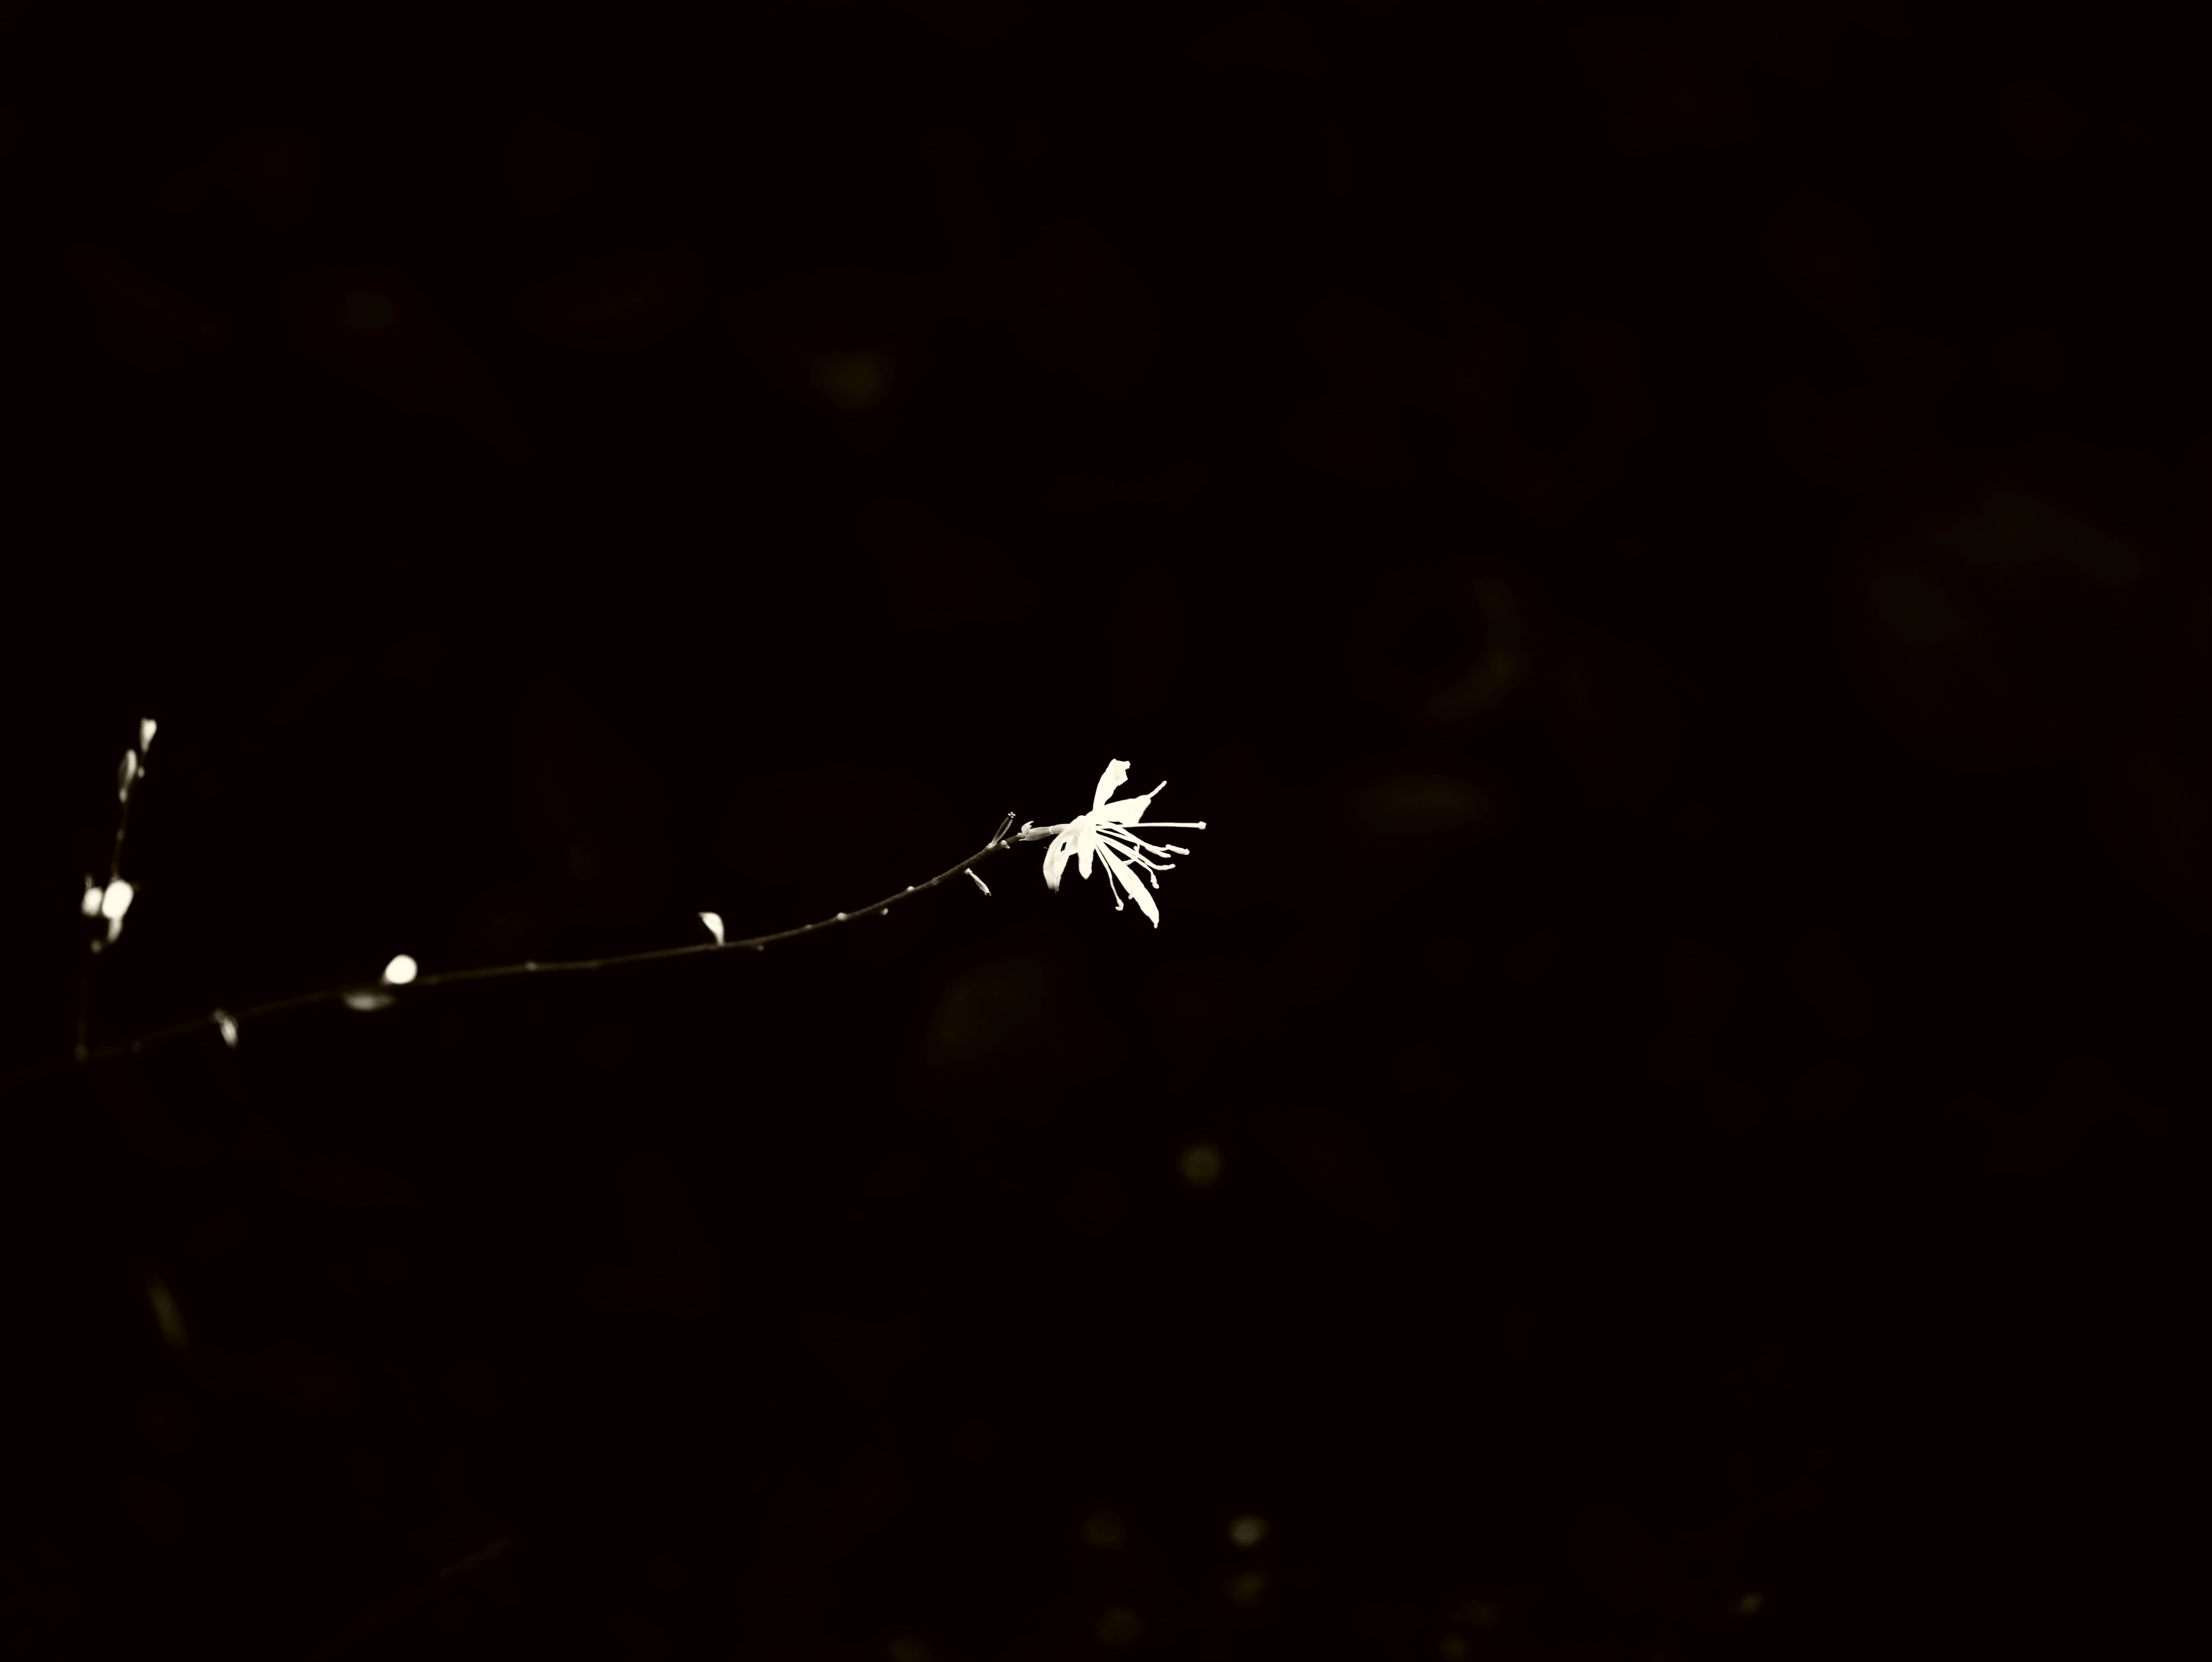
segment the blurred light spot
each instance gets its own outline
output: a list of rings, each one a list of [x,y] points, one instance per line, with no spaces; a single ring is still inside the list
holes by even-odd
[[[1240,1572],[1225,1579],[1223,1584],[1223,1596],[1227,1602],[1243,1609],[1255,1609],[1264,1598],[1268,1581],[1267,1572],[1255,1569]]]
[[[1145,1629],[1144,1619],[1135,1610],[1125,1604],[1116,1603],[1109,1605],[1100,1616],[1095,1631],[1097,1645],[1107,1648],[1120,1647],[1133,1643],[1142,1637]]]
[[[726,939],[723,921],[718,913],[703,911],[699,914],[701,921],[709,932],[716,944],[723,944]]]
[[[1254,1514],[1244,1514],[1234,1519],[1227,1527],[1231,1542],[1242,1549],[1257,1546],[1268,1534],[1268,1525],[1264,1519]]]
[[[818,355],[810,366],[809,379],[818,394],[835,407],[848,413],[863,413],[880,405],[889,397],[892,376],[890,359],[881,354],[866,351],[831,351]]]
[[[1224,1158],[1220,1148],[1209,1139],[1191,1143],[1178,1158],[1178,1172],[1186,1182],[1194,1188],[1209,1188],[1219,1180],[1224,1168]]]
[[[1935,545],[1992,575],[2005,575],[2056,564],[2067,567],[2101,587],[2125,588],[2142,577],[2145,562],[2137,551],[2093,524],[2063,512],[2037,497],[2013,491],[1992,491],[1978,508],[1952,521],[1935,538]]]
[[[1502,1618],[1502,1610],[1495,1601],[1478,1598],[1467,1600],[1455,1608],[1452,1614],[1452,1620],[1465,1625],[1484,1628],[1496,1626]]]
[[[1481,620],[1486,646],[1459,678],[1430,693],[1427,702],[1429,716],[1441,725],[1452,725],[1497,707],[1528,679],[1531,660],[1523,642],[1526,631],[1525,621],[1510,585],[1493,574],[1481,573],[1469,578],[1467,593]]]
[[[353,989],[341,994],[342,1001],[348,1008],[357,1011],[370,1012],[387,1008],[395,1001],[390,995],[372,990]]]
[[[1455,1633],[1444,1635],[1439,1642],[1439,1654],[1449,1662],[1456,1662],[1469,1653],[1472,1646],[1465,1635]]]
[[[142,753],[149,749],[151,740],[157,730],[157,723],[151,718],[142,718],[140,725],[140,737],[139,748]]]
[[[887,1648],[888,1662],[933,1662],[933,1654],[922,1640],[912,1635],[900,1635],[890,1641]]]
[[[149,1274],[145,1280],[145,1291],[159,1334],[171,1349],[181,1355],[187,1352],[188,1342],[185,1324],[179,1306],[166,1282],[159,1275]]]
[[[88,876],[86,880],[87,886],[82,901],[82,913],[87,919],[101,916],[103,890]]]
[[[1123,1520],[1118,1513],[1109,1509],[1093,1511],[1083,1519],[1079,1530],[1081,1537],[1086,1544],[1096,1549],[1106,1550],[1118,1549],[1126,1543],[1126,1531]]]
[[[512,1538],[502,1537],[495,1540],[443,1568],[439,1573],[439,1580],[450,1580],[465,1574],[498,1558],[513,1548]]]
[[[100,914],[110,920],[120,920],[128,910],[134,894],[133,887],[128,881],[118,879],[107,886],[101,899]]]
[[[403,953],[392,959],[383,971],[382,979],[386,984],[403,985],[412,983],[418,975],[418,965],[412,957]]]
[[[354,288],[343,292],[339,303],[339,319],[342,327],[351,332],[375,331],[390,327],[398,320],[396,305],[390,295],[373,288]]]
[[[1956,603],[1927,575],[1897,563],[1884,563],[1869,573],[1866,580],[1866,594],[1879,621],[1899,645],[1929,651],[1964,640],[1971,633],[1968,622]]]
[[[1382,841],[1402,842],[1436,837],[1463,830],[1488,818],[1492,804],[1486,793],[1472,782],[1442,773],[1401,773],[1371,781],[1354,792],[1351,806],[1356,823],[1370,837]]]
[[[235,1050],[238,1041],[238,1027],[235,1020],[225,1011],[218,1009],[212,1013],[227,1049]]]
[[[1742,1616],[1748,1616],[1756,1612],[1762,1607],[1764,1601],[1762,1594],[1754,1592],[1743,1594],[1735,1604],[1735,1613]]]

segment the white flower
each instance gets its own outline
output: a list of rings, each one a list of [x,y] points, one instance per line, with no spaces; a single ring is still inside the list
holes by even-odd
[[[1187,855],[1191,851],[1173,844],[1152,844],[1133,835],[1135,830],[1151,828],[1206,828],[1206,822],[1146,822],[1140,817],[1164,786],[1164,782],[1144,795],[1109,803],[1107,798],[1128,778],[1128,762],[1112,760],[1097,782],[1091,811],[1065,825],[1034,828],[1025,821],[1016,840],[1029,841],[1055,837],[1044,858],[1043,873],[1048,888],[1056,892],[1070,855],[1077,859],[1079,876],[1089,878],[1094,851],[1106,866],[1117,910],[1123,909],[1120,890],[1126,889],[1157,928],[1160,920],[1158,907],[1132,870],[1132,866],[1145,868],[1145,881],[1158,889],[1154,871],[1173,869],[1172,861],[1156,861],[1146,856],[1164,852]]]

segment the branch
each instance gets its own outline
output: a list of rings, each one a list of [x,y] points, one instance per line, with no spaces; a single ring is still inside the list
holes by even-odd
[[[142,1052],[146,1045],[212,1026],[221,1030],[227,1046],[236,1047],[239,1022],[339,998],[357,1009],[375,1009],[392,1001],[394,987],[425,988],[445,983],[518,975],[601,969],[618,965],[746,948],[760,951],[773,942],[796,938],[871,915],[888,913],[889,907],[966,872],[987,895],[990,891],[971,870],[978,862],[1023,839],[1006,836],[1014,819],[1009,813],[984,848],[938,875],[862,908],[793,928],[737,941],[722,941],[719,918],[700,914],[717,937],[715,941],[600,959],[561,962],[534,961],[415,977],[410,959],[397,959],[376,981],[349,983],[265,1003],[233,1013],[222,1008],[145,1034],[127,1042],[88,1048],[83,1040],[84,1016],[81,1010],[77,1062],[105,1061]]]
[[[120,804],[107,880],[97,885],[88,873],[82,910],[86,917],[107,921],[104,937],[96,930],[89,940],[85,965],[81,974],[75,1053],[77,1062],[87,1061],[92,975],[100,953],[119,937],[125,916],[134,893],[133,886],[119,879],[120,859],[131,801],[146,772],[142,758],[149,750],[158,725],[150,718],[141,718],[137,748],[127,751],[118,770],[117,788]]]

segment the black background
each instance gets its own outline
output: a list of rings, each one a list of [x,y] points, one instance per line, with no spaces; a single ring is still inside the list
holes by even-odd
[[[762,1654],[951,1661],[1091,1653],[1561,1657],[1825,1656],[2013,1635],[2108,1645],[2150,1619],[2193,1531],[2174,1507],[2209,874],[2201,128],[2177,38],[1959,8],[1589,9],[1468,23],[1419,4],[1083,9],[944,3],[676,24],[581,13],[463,33],[394,20],[26,40],[9,112],[11,742],[9,1434],[4,1618],[21,1654],[101,1655],[164,1637],[252,1655]],[[139,897],[91,983],[95,1043],[369,976],[398,951],[434,970],[599,956],[786,928],[874,900],[974,853],[1000,819],[1066,819],[1115,757],[1192,831],[1154,927],[1091,879],[1046,892],[1028,844],[879,917],[752,953],[427,989],[372,1015],[327,1002],[72,1069],[88,874],[106,871],[118,757],[158,718],[121,861]],[[850,351],[890,364],[887,397],[842,409],[813,368]],[[190,1337],[164,1345],[146,1278],[171,1289]]]

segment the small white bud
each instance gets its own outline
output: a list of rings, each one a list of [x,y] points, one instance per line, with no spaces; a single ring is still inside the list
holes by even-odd
[[[100,914],[111,920],[119,922],[130,906],[134,894],[133,886],[126,880],[118,879],[107,886],[101,899],[100,908]]]
[[[394,957],[386,967],[380,978],[384,984],[402,985],[407,984],[416,980],[418,971],[416,961],[409,955],[402,953]]]
[[[212,1013],[227,1047],[234,1050],[237,1044],[238,1028],[235,1020],[226,1012],[219,1008]]]
[[[81,908],[83,916],[89,918],[100,916],[103,898],[103,891],[88,877],[87,886],[82,898]]]
[[[702,911],[698,915],[702,922],[712,935],[717,946],[725,943],[725,934],[723,921],[717,913],[710,911]]]
[[[970,868],[966,874],[987,896],[991,893],[987,884]]]
[[[151,718],[142,718],[139,728],[139,750],[143,752],[149,750],[151,740],[156,732],[156,722]]]
[[[109,917],[106,943],[112,945],[119,936],[123,923],[123,920],[119,915]]]
[[[845,921],[849,915],[844,911],[841,911],[836,915],[837,921]]]

